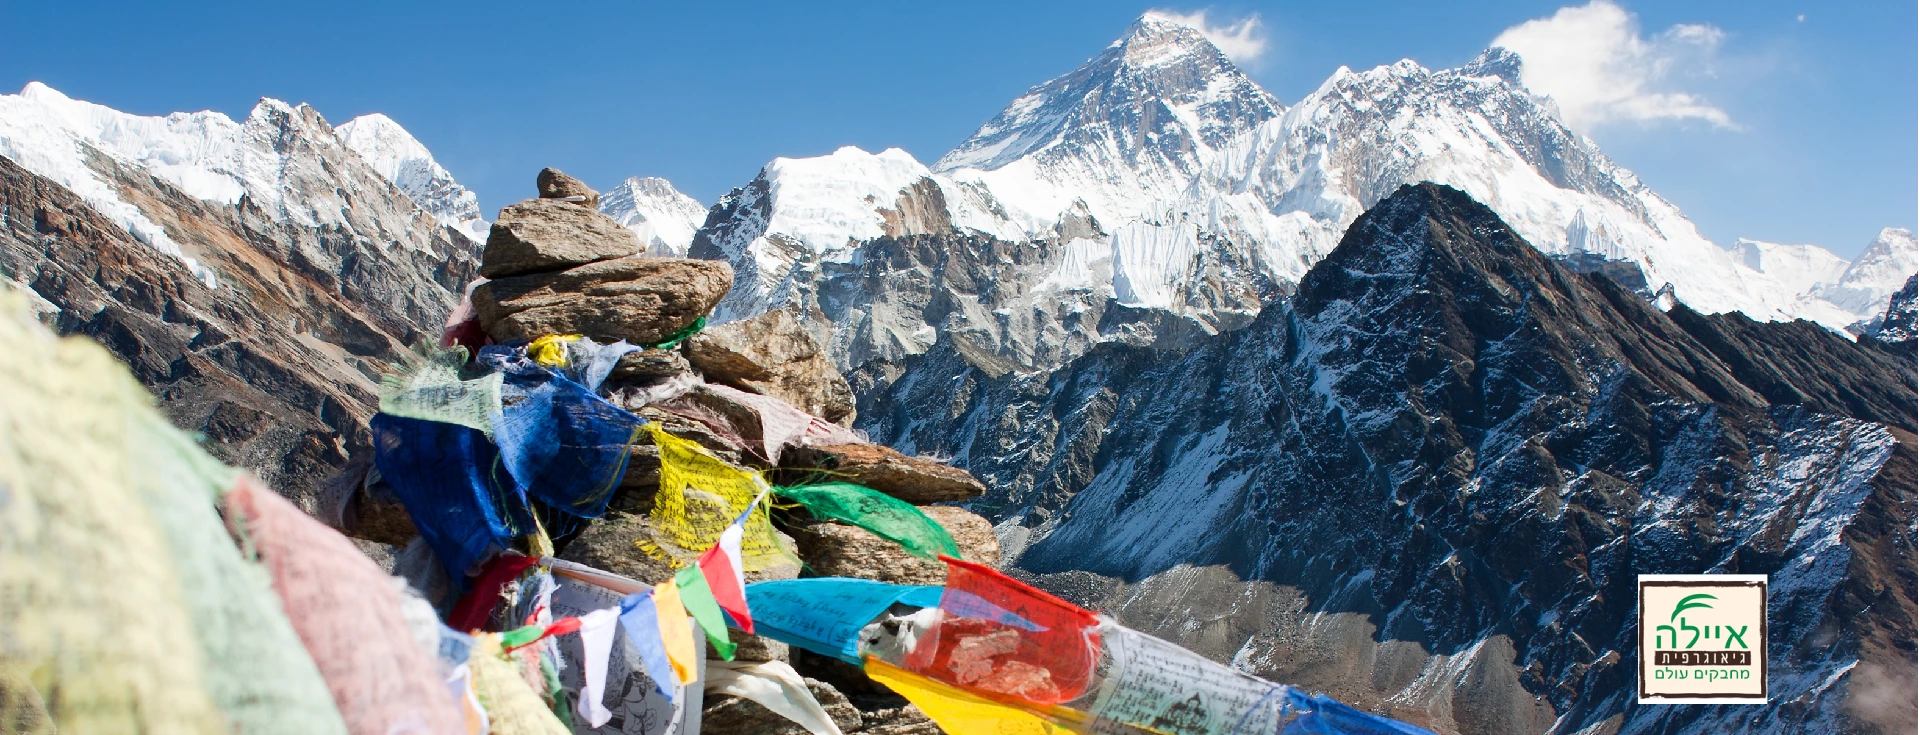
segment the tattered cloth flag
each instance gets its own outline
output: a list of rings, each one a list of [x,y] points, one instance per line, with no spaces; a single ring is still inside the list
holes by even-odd
[[[739,515],[721,535],[717,543],[699,556],[696,563],[717,605],[726,613],[735,627],[749,634],[754,633],[753,620],[746,599],[741,546],[746,524],[753,510],[764,499],[764,492],[747,511]]]
[[[776,488],[774,492],[781,497],[800,504],[816,517],[849,523],[898,544],[911,553],[930,559],[943,555],[957,557],[959,553],[950,533],[913,505],[863,486],[842,481],[803,486]]]
[[[741,558],[743,572],[762,571],[790,557],[776,537],[765,506],[754,502],[766,485],[757,475],[732,467],[692,441],[671,435],[651,422],[645,425],[659,451],[661,465],[659,486],[651,514],[652,539],[640,543],[643,550],[680,568],[695,563],[699,555],[716,545],[727,528],[742,514],[748,514],[743,530]]]
[[[577,704],[578,714],[593,728],[601,727],[611,719],[612,713],[603,704],[609,659],[615,637],[616,626],[621,612],[619,608],[608,608],[591,612],[579,617],[580,622],[579,635],[583,653],[583,685]]]
[[[945,733],[991,733],[995,735],[1068,735],[1074,731],[1025,709],[979,696],[906,671],[870,656],[864,666],[865,672],[872,680],[885,686],[920,709]],[[1054,716],[1070,721],[1086,719],[1069,710],[1057,707],[1043,708]]]
[[[660,625],[659,606],[655,604],[652,590],[630,595],[622,600],[620,622],[639,655],[648,676],[655,685],[657,691],[671,701],[676,699],[678,675],[667,652],[663,631]]]
[[[600,518],[624,474],[631,445],[645,421],[601,398],[585,386],[526,361],[496,360],[493,364],[505,366],[507,377],[503,390],[503,410],[492,418],[502,464],[526,494],[578,518]]]
[[[736,645],[729,639],[722,611],[709,587],[701,570],[694,567],[678,570],[673,581],[679,592],[684,608],[697,621],[708,641],[723,660],[732,661]]]
[[[938,623],[922,634],[906,657],[901,668],[916,674],[996,698],[1012,697],[1041,704],[1057,704],[1077,698],[1091,685],[1100,649],[1095,614],[978,564],[944,557],[949,577],[939,605],[943,614]]]
[[[474,689],[486,710],[492,735],[570,735],[569,731],[546,706],[539,693],[530,688],[515,663],[504,658],[499,634],[483,633],[477,637],[469,659]],[[429,732],[444,732],[437,729]]]
[[[382,375],[379,397],[379,411],[388,415],[460,425],[490,433],[492,429],[492,416],[501,410],[503,374],[491,373],[469,380],[462,380],[461,372],[469,357],[466,349],[433,350],[424,355],[415,355],[400,372]]]
[[[685,685],[695,680],[698,660],[701,656],[694,648],[691,628],[676,583],[672,580],[655,585],[651,597],[656,609],[657,623],[665,651],[673,670],[675,683]]]
[[[375,415],[370,422],[377,467],[409,513],[421,535],[444,566],[455,586],[465,590],[467,574],[479,563],[514,537],[534,533],[535,522],[525,496],[499,463],[497,448],[481,431],[461,425],[382,414]]]
[[[782,661],[756,662],[723,662],[708,660],[705,687],[707,693],[739,697],[756,702],[774,713],[799,725],[812,735],[842,735],[842,732],[808,689],[806,682],[790,665]],[[949,730],[948,733],[967,733],[973,731]]]
[[[843,578],[816,578],[759,582],[747,586],[746,598],[757,617],[757,634],[822,655],[835,657],[856,665],[860,664],[859,641],[861,629],[897,602],[916,596],[939,591],[938,587],[903,586],[868,580]]]
[[[307,648],[333,696],[350,733],[385,733],[415,729],[427,732],[456,732],[464,721],[434,658],[412,635],[404,616],[403,597],[383,570],[348,540],[273,492],[256,487],[245,477],[226,495],[226,508],[270,575],[292,627]]]
[[[570,334],[562,335],[548,334],[534,340],[525,347],[528,359],[550,368],[560,368],[568,366],[567,343],[579,341],[584,337],[580,334]]]

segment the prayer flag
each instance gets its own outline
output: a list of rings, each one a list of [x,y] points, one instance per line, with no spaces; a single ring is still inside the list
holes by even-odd
[[[709,642],[724,660],[732,661],[736,645],[729,640],[722,612],[701,571],[691,567],[675,573],[674,585],[678,588],[685,610],[696,619]]]
[[[561,723],[545,705],[539,692],[532,688],[520,673],[514,663],[504,658],[498,634],[486,633],[477,636],[468,663],[472,674],[474,691],[485,707],[491,732],[500,734],[511,733],[530,735],[569,735],[569,729]],[[448,728],[431,730],[433,732],[452,731]]]
[[[646,673],[655,685],[656,689],[670,701],[677,698],[677,678],[671,661],[666,651],[659,620],[658,609],[652,598],[652,590],[631,594],[622,600],[620,622],[627,634],[627,638],[641,658]]]
[[[692,632],[677,585],[672,580],[655,585],[651,598],[657,610],[658,626],[664,648],[675,674],[675,683],[685,685],[694,681],[698,660],[704,657],[694,650]]]
[[[897,585],[868,580],[843,578],[815,578],[758,582],[748,586],[746,597],[759,619],[759,635],[857,665],[860,661],[859,636],[861,629],[903,598],[941,589]]]
[[[580,622],[579,633],[582,646],[584,685],[577,703],[578,714],[593,728],[601,727],[611,719],[612,713],[603,704],[608,663],[612,650],[616,623],[620,615],[620,608],[608,608],[591,612],[579,617]]]
[[[920,637],[903,662],[903,669],[944,683],[1001,698],[1014,698],[1047,706],[1079,698],[1091,683],[1100,648],[1095,614],[981,565],[945,557],[949,577],[939,606],[943,614],[938,624]]]
[[[566,367],[569,363],[566,343],[578,341],[583,337],[579,334],[570,334],[564,335],[548,334],[533,340],[526,348],[527,357],[540,365],[552,368]]]
[[[884,685],[916,706],[946,733],[991,733],[995,735],[1068,735],[1073,732],[1025,709],[990,700],[895,667],[877,658],[867,657],[864,669],[871,679]]]
[[[929,559],[942,555],[958,556],[959,552],[948,532],[913,505],[863,486],[842,482],[833,482],[814,485],[778,488],[774,491],[782,497],[800,504],[816,517],[849,523],[898,544],[911,553]]]
[[[745,585],[741,547],[745,526],[752,512],[751,506],[747,512],[741,514],[721,535],[717,543],[698,558],[697,564],[717,604],[732,619],[734,626],[749,634],[754,632],[750,610],[745,599]]]
[[[515,554],[501,554],[488,562],[471,590],[459,600],[448,616],[448,625],[460,632],[470,632],[485,626],[502,598],[501,594],[504,587],[512,583],[527,570],[537,565],[539,559]]]
[[[707,664],[705,687],[707,693],[739,697],[753,701],[796,724],[812,735],[843,735],[841,731],[810,691],[805,680],[785,662],[718,662],[709,660]]]
[[[720,537],[741,514],[748,515],[742,534],[741,572],[760,571],[791,557],[775,536],[765,505],[754,502],[766,485],[758,475],[733,467],[692,441],[671,435],[651,422],[644,426],[659,449],[661,467],[659,487],[651,514],[652,538],[641,547],[655,557],[669,561],[677,568],[694,564],[697,557],[720,541]]]

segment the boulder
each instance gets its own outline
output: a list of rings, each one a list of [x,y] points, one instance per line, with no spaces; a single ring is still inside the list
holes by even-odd
[[[315,489],[315,513],[322,521],[351,538],[395,546],[405,546],[419,535],[411,517],[389,485],[383,482],[368,453],[364,453],[339,471],[322,481]]]
[[[616,363],[608,378],[614,380],[631,380],[673,376],[688,372],[691,368],[689,363],[679,349],[647,349],[625,354]]]
[[[710,381],[742,390],[778,397],[806,412],[843,425],[851,425],[855,412],[852,390],[830,358],[790,312],[781,308],[746,319],[710,327],[687,343],[687,360]]]
[[[515,276],[488,281],[473,290],[473,302],[483,328],[497,342],[527,341],[546,334],[582,334],[604,344],[623,339],[635,344],[658,344],[710,312],[731,286],[733,272],[726,262],[665,258],[622,258],[591,263],[556,272]]]
[[[730,640],[736,643],[735,660],[744,661],[788,661],[790,656],[790,647],[786,644],[763,636],[745,634],[737,630],[729,630]]]
[[[559,199],[578,196],[585,198],[582,202],[571,202],[585,208],[597,210],[600,194],[578,179],[552,168],[544,168],[537,176],[537,190],[541,199]]]
[[[794,448],[783,455],[782,467],[801,470],[814,469],[830,470],[835,478],[862,485],[917,505],[965,500],[983,495],[986,487],[968,472],[926,457],[910,457],[885,446],[855,443],[817,447]]]
[[[909,704],[901,707],[891,708],[862,713],[865,726],[863,732],[869,735],[945,735],[941,729],[916,706]]]
[[[590,524],[588,528],[570,541],[558,555],[561,559],[578,563],[648,584],[657,584],[672,578],[674,571],[668,564],[643,552],[636,542],[651,538],[651,525],[645,515],[609,511],[604,517]]]
[[[559,270],[589,263],[639,254],[646,248],[634,233],[612,218],[595,210],[551,199],[534,199],[505,207],[492,226],[482,256],[480,274],[490,279],[537,272]]]
[[[807,735],[807,731],[799,725],[748,699],[729,696],[718,696],[707,701],[701,716],[701,728],[703,732],[726,733],[730,735]],[[847,698],[828,684],[812,679],[804,679],[809,692],[843,733],[861,732],[863,726],[861,714]]]
[[[943,585],[946,580],[946,566],[941,562],[912,555],[898,545],[858,527],[838,522],[820,522],[797,525],[789,529],[796,543],[800,557],[815,574],[822,576],[862,578],[902,585]],[[992,526],[986,519],[963,508],[947,506],[934,506],[920,509],[953,536],[961,559],[991,566],[999,564],[999,548]]]
[[[419,534],[411,516],[389,485],[383,482],[373,482],[351,497],[342,514],[343,525],[348,536],[358,539],[396,546],[405,546]]]
[[[961,559],[991,567],[998,567],[1001,561],[1001,553],[997,535],[992,523],[985,518],[965,508],[954,506],[929,506],[920,508],[923,512],[944,528],[954,540]]]

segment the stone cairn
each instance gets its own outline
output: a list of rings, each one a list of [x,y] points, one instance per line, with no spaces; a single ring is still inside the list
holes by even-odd
[[[712,384],[780,399],[811,415],[848,428],[856,414],[850,386],[793,313],[779,310],[711,327],[667,349],[648,349],[623,356],[600,391],[608,400],[744,470],[768,470],[776,483],[799,484],[816,477],[857,483],[916,505],[950,533],[965,560],[996,566],[1000,550],[990,522],[950,503],[980,496],[986,488],[966,471],[868,442],[788,448],[774,465],[765,455],[757,411]],[[599,195],[579,180],[547,168],[537,178],[539,197],[505,207],[489,233],[479,272],[488,280],[471,292],[479,324],[495,343],[526,341],[550,334],[580,334],[598,343],[661,344],[713,310],[732,285],[732,269],[723,261],[643,256],[645,247],[635,234],[595,208]],[[805,565],[747,574],[748,582],[804,576],[852,577],[909,585],[939,585],[945,581],[945,565],[910,555],[897,545],[852,525],[809,518],[803,510],[775,510],[776,527]],[[787,661],[806,678],[809,688],[843,732],[882,735],[936,735],[940,730],[915,708],[850,665],[735,630],[737,661]],[[637,546],[650,535],[649,514],[659,481],[659,453],[644,432],[629,454],[627,471],[607,513],[575,534],[554,539],[558,557],[652,584],[672,579],[672,569]],[[332,499],[331,520],[351,537],[406,548],[418,536],[408,513],[364,457],[353,465],[329,481],[321,496]],[[720,695],[706,700],[702,731],[732,735],[806,735],[800,727],[749,700]]]

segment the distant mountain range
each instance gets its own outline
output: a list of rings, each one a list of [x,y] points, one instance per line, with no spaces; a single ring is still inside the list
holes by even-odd
[[[1912,710],[1874,706],[1889,690],[1910,705],[1914,640],[1914,514],[1914,234],[1889,227],[1852,262],[1814,245],[1715,242],[1517,83],[1523,59],[1496,47],[1459,69],[1430,70],[1408,61],[1359,72],[1343,69],[1291,107],[1262,90],[1195,29],[1149,14],[1080,68],[1031,89],[931,166],[898,149],[778,159],[708,208],[657,178],[630,178],[604,191],[600,205],[658,254],[727,259],[737,277],[715,320],[789,308],[825,343],[858,392],[861,428],[898,447],[949,456],[994,487],[974,508],[996,521],[1012,572],[1238,666],[1449,732],[1717,732],[1736,728],[1911,731]],[[419,141],[381,114],[330,125],[313,108],[265,99],[240,123],[213,111],[145,118],[74,100],[37,83],[0,101],[0,273],[62,332],[91,334],[133,365],[177,423],[296,498],[365,446],[379,373],[437,333],[475,271],[487,213]],[[1637,708],[1631,698],[1631,575],[1713,569],[1777,575],[1776,703],[1749,711]]]

